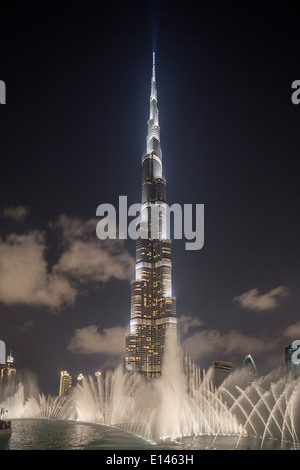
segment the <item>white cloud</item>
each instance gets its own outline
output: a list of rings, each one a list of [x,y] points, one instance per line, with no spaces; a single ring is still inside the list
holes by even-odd
[[[113,279],[126,280],[131,281],[134,270],[134,260],[125,248],[122,240],[99,240],[96,235],[96,221],[92,219],[87,221],[76,218],[61,216],[56,224],[50,224],[52,229],[61,229],[59,233],[61,251],[57,262],[53,267],[46,261],[47,247],[45,234],[37,230],[21,235],[11,234],[4,240],[0,239],[0,301],[9,305],[19,304],[46,307],[58,311],[67,306],[73,304],[78,296],[83,292],[82,285],[108,282]]]
[[[58,273],[54,273],[48,272],[48,267],[44,257],[46,247],[44,234],[38,231],[34,231],[24,235],[10,234],[5,241],[0,240],[0,301],[6,304],[19,304],[59,308],[66,304],[74,303],[76,292],[67,279],[63,277]]]
[[[125,248],[123,240],[99,240],[96,235],[95,228],[98,220],[92,219],[84,221],[77,218],[73,219],[63,215],[59,219],[53,227],[61,228],[66,248],[53,270],[69,275],[80,283],[95,282],[107,282],[112,279],[129,280],[133,279],[134,269],[134,260]]]
[[[119,326],[104,329],[101,333],[98,327],[94,325],[93,325],[75,330],[74,335],[70,341],[67,349],[73,353],[86,354],[102,353],[106,355],[112,356],[123,357],[125,350],[125,336],[127,332],[127,328]]]
[[[275,288],[264,294],[261,294],[259,290],[255,288],[248,291],[234,298],[232,302],[237,302],[241,307],[246,309],[259,311],[263,311],[275,309],[279,304],[281,298],[289,295],[289,291],[285,286],[280,286]]]
[[[96,229],[97,219],[93,219],[83,220],[78,217],[72,217],[62,214],[58,218],[55,222],[50,222],[49,225],[52,229],[61,229],[64,241],[71,241],[77,238],[84,238],[92,233],[96,234]]]
[[[221,332],[216,329],[204,328],[204,324],[198,317],[194,317],[190,315],[183,315],[178,318],[178,329],[179,333],[182,337],[182,347],[192,359],[197,360],[213,356],[217,359],[217,356],[222,357],[238,355],[242,357],[249,353],[253,353],[257,354],[266,353],[274,350],[280,340],[270,338],[249,336],[234,330],[224,333]]]
[[[203,323],[200,319],[201,318],[190,316],[192,315],[187,315],[183,314],[177,318],[178,331],[183,335],[185,335],[192,329],[200,327],[204,324]]]
[[[13,207],[8,207],[3,209],[2,213],[3,217],[8,217],[13,219],[14,221],[19,222],[23,222],[29,211],[28,208],[20,205],[19,206]]]
[[[287,327],[283,332],[284,336],[289,337],[292,339],[300,339],[300,321],[297,322]]]
[[[233,330],[224,334],[214,329],[207,329],[205,330],[197,331],[183,341],[183,347],[188,354],[194,359],[199,359],[214,355],[214,356],[219,355],[223,357],[227,355],[232,356],[235,354],[242,356],[255,351],[255,354],[265,353],[274,349],[279,341],[275,340],[248,336]]]

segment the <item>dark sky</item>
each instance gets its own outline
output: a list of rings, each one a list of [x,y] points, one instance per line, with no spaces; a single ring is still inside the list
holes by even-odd
[[[13,352],[18,370],[30,369],[36,374],[42,391],[57,394],[61,369],[70,371],[73,376],[113,367],[118,363],[120,344],[130,317],[130,282],[136,243],[129,240],[123,243],[101,244],[95,233],[97,206],[103,203],[117,204],[119,195],[127,195],[129,204],[140,202],[141,180],[141,158],[145,152],[153,49],[156,53],[156,71],[164,169],[169,204],[205,204],[205,245],[200,251],[186,251],[182,239],[173,242],[173,285],[184,346],[201,367],[209,367],[214,359],[227,360],[240,364],[246,354],[251,353],[261,374],[284,363],[284,347],[300,337],[299,309],[300,265],[299,181],[300,107],[291,103],[292,82],[300,78],[299,50],[300,40],[299,26],[293,4],[288,2],[241,2],[239,8],[228,2],[153,2],[139,1],[34,3],[11,0],[1,14],[1,50],[0,79],[6,83],[7,103],[0,108],[0,212],[0,302],[1,338]],[[26,208],[23,214],[15,208]]]

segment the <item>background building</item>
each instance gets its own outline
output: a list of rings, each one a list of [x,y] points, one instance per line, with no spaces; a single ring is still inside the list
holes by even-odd
[[[59,396],[62,396],[67,395],[70,393],[72,386],[72,378],[70,374],[66,371],[61,371],[60,382],[59,392]]]
[[[246,369],[249,375],[249,377],[251,380],[251,381],[256,379],[258,376],[257,369],[254,361],[251,355],[249,354],[245,356],[242,367]]]
[[[9,353],[11,354],[7,356],[6,364],[4,364],[1,370],[1,382],[6,382],[11,376],[15,376],[17,371],[16,370],[14,366],[14,357],[12,356],[12,352]]]
[[[81,373],[77,376],[77,380],[76,383],[78,384],[82,384],[82,383],[84,379],[84,375]]]
[[[214,368],[213,382],[216,387],[220,386],[224,379],[234,370],[234,366],[231,362],[221,361],[217,360],[213,361],[213,370]]]

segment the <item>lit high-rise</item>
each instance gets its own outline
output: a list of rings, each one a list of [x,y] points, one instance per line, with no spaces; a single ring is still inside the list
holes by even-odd
[[[162,164],[162,153],[160,143],[160,133],[155,71],[155,56],[153,53],[153,63],[151,83],[150,106],[150,116],[148,122],[148,132],[146,142],[146,153],[142,159],[142,189],[140,238],[137,239],[136,248],[136,260],[135,279],[131,285],[131,308],[130,331],[126,338],[125,368],[128,370],[137,371],[152,377],[158,377],[161,373],[167,334],[176,339],[177,331],[176,326],[176,300],[172,295],[172,276],[171,243],[166,234],[165,216],[163,212],[153,210],[166,207],[166,181],[163,177]],[[156,236],[152,238],[155,224]],[[156,215],[151,219],[151,213]]]
[[[244,368],[248,371],[249,377],[250,375],[251,380],[255,380],[258,376],[257,369],[254,361],[251,355],[249,354],[245,356],[243,363],[243,368]]]
[[[60,379],[59,394],[60,398],[62,396],[68,395],[70,393],[72,386],[72,376],[66,371],[61,371]]]
[[[12,352],[7,356],[7,360],[0,372],[1,382],[5,382],[9,380],[9,378],[17,374],[15,373],[17,372],[14,365],[14,357],[12,356]]]

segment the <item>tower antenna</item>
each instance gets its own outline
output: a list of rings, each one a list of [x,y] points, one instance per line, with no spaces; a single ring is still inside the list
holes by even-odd
[[[153,67],[152,72],[153,70],[152,77],[153,81],[155,81],[155,52],[153,52]]]

